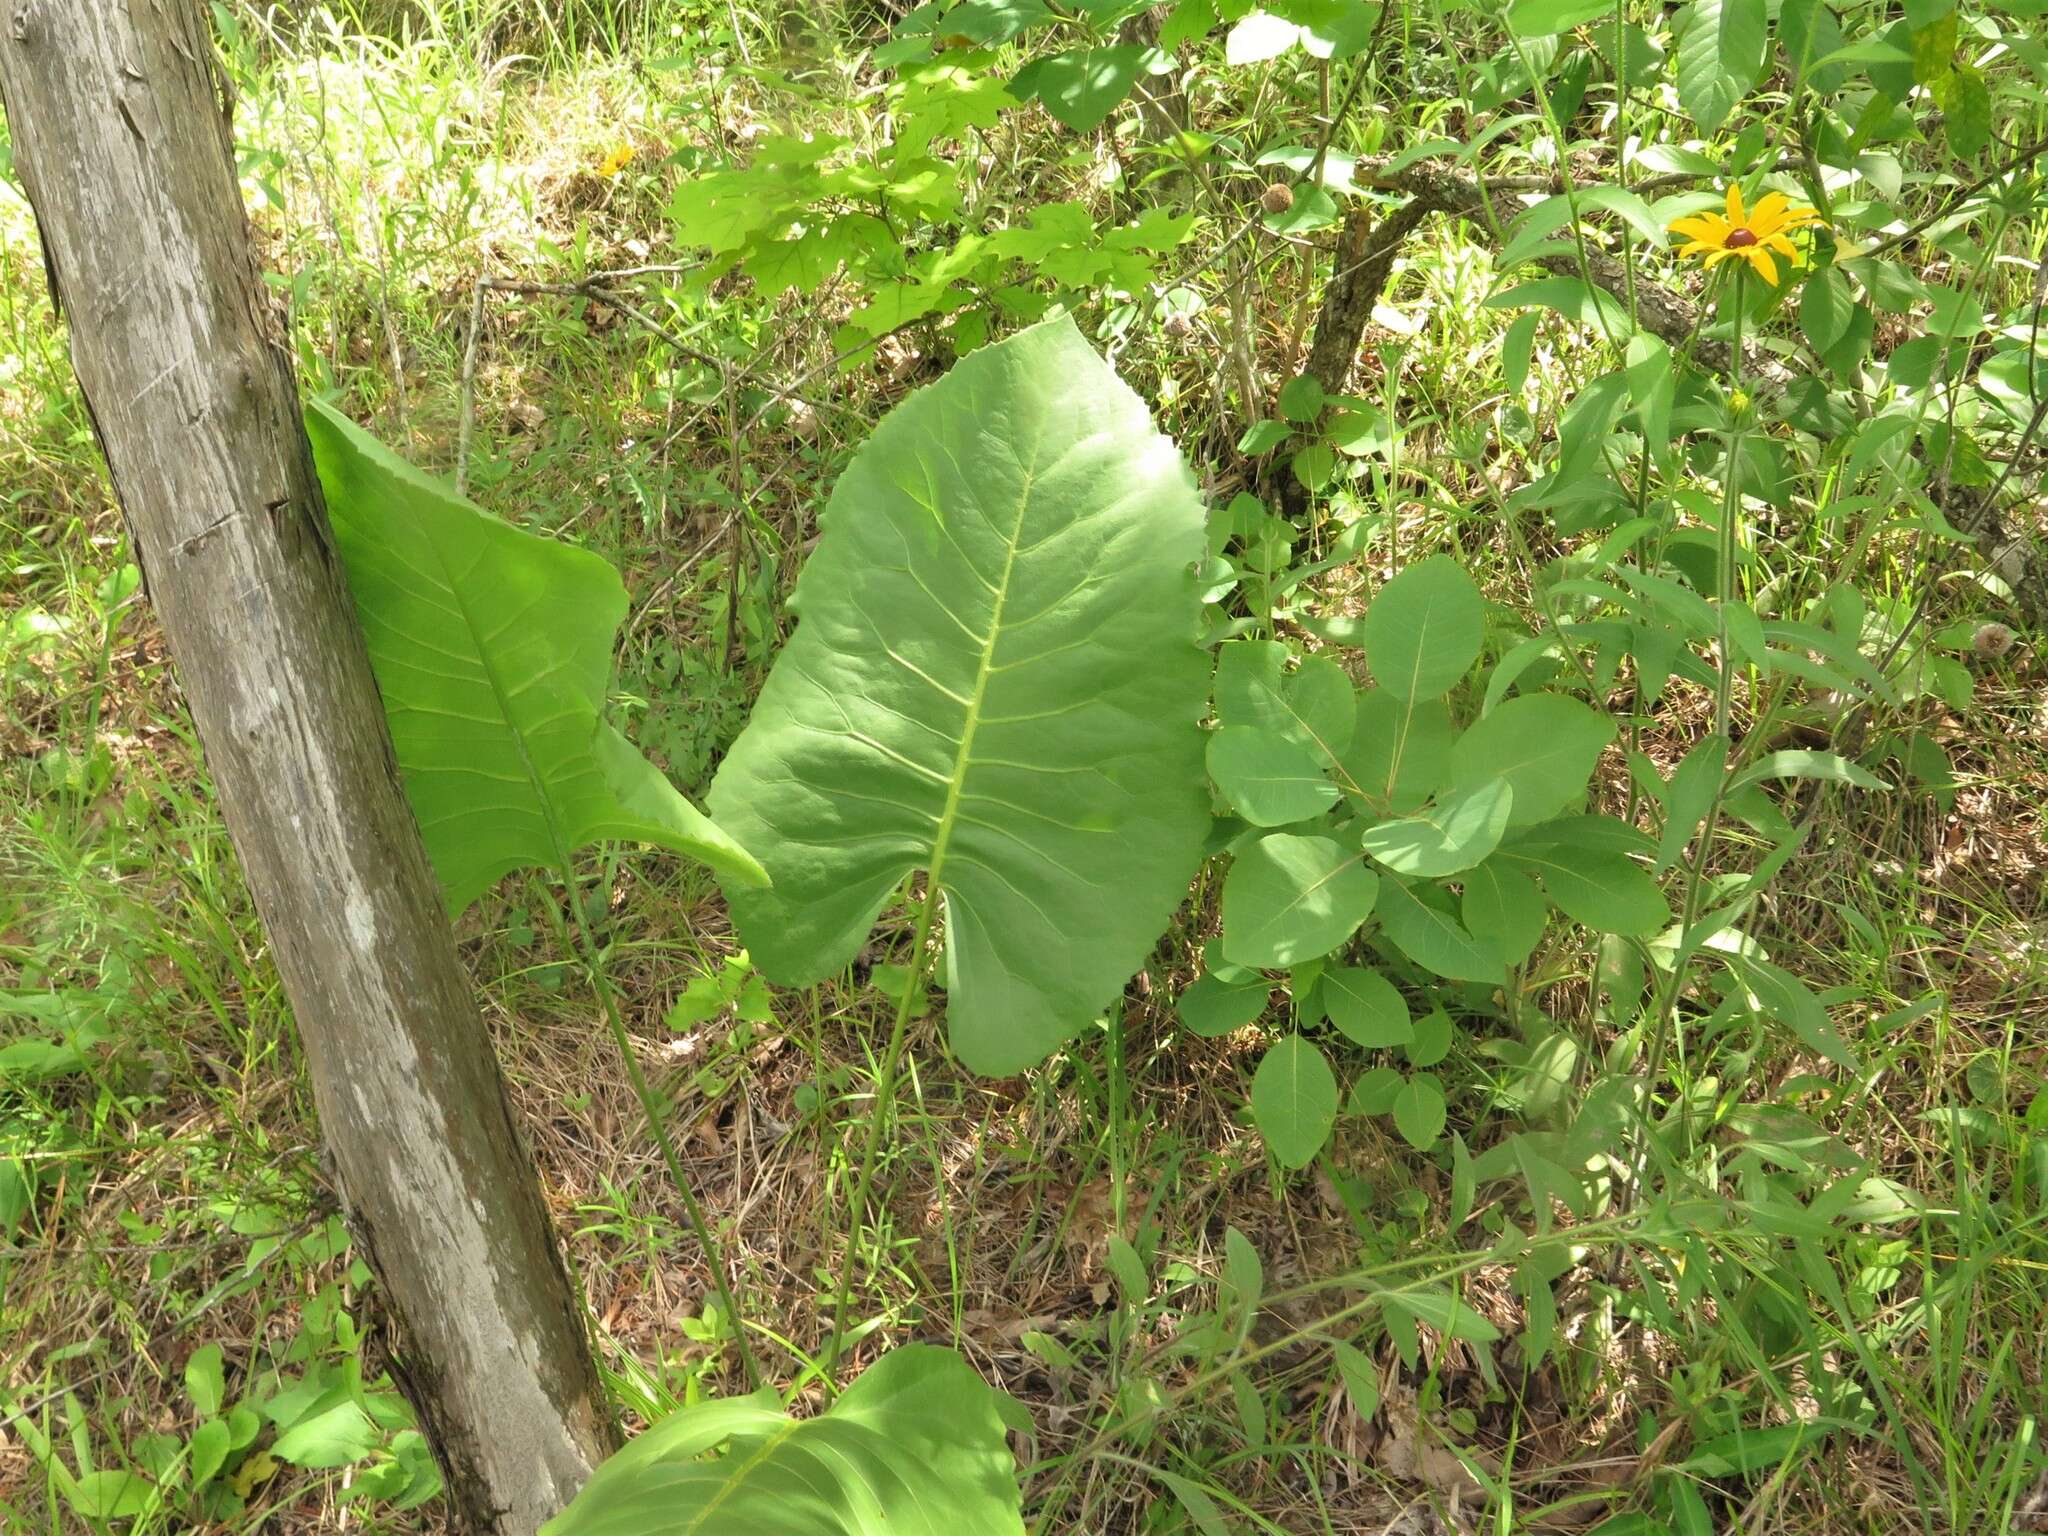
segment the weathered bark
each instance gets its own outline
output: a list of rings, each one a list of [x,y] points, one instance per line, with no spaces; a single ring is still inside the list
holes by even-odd
[[[1433,209],[1418,197],[1375,224],[1375,209],[1361,202],[1351,205],[1339,230],[1332,273],[1324,291],[1303,373],[1318,380],[1326,394],[1344,394],[1368,325],[1405,240]],[[1307,508],[1308,494],[1294,475],[1275,465],[1269,472],[1263,495],[1291,518],[1299,518]]]
[[[1375,208],[1363,203],[1353,203],[1340,227],[1332,275],[1326,287],[1304,372],[1316,378],[1327,394],[1343,393],[1372,314],[1404,242],[1430,210],[1417,199],[1375,224]]]
[[[496,1536],[528,1536],[577,1489],[611,1442],[585,1325],[400,783],[365,650],[332,545],[278,323],[263,290],[232,166],[226,97],[197,0],[0,0],[0,81],[17,164],[38,217],[55,298],[70,318],[74,362],[233,837],[298,1022],[324,1134],[348,1209],[399,1328],[405,1375],[464,1527]]]

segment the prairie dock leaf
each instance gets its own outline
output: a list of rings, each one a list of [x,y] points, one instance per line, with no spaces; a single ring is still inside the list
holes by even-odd
[[[799,1422],[786,1416],[772,1391],[690,1405],[665,1418],[608,1460],[565,1510],[542,1528],[542,1536],[730,1536],[769,1531],[828,1536],[1023,1536],[1019,1491],[998,1395],[956,1353],[912,1343],[885,1355],[861,1374],[828,1410]]]
[[[401,774],[451,916],[459,914],[502,875],[527,866],[557,868],[578,849],[601,838],[656,844],[701,860],[734,885],[766,881],[756,860],[693,806],[602,716],[615,633],[627,614],[628,596],[616,571],[599,555],[504,524],[434,481],[332,408],[315,403],[305,417],[333,529],[383,700]]]
[[[976,351],[890,412],[833,489],[821,539],[794,593],[800,621],[710,792],[710,805],[777,881],[773,891],[726,887],[736,925],[761,974],[784,985],[810,985],[852,961],[885,903],[911,872],[923,868],[942,893],[949,1024],[954,1050],[973,1071],[1007,1075],[1035,1065],[1106,1005],[1142,961],[1187,888],[1209,825],[1203,766],[1207,665],[1196,643],[1204,514],[1185,462],[1069,319],[1058,318]]]

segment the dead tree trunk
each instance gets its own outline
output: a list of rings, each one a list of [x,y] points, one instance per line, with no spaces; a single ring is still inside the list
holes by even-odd
[[[73,359],[232,834],[294,1011],[342,1195],[400,1330],[405,1375],[464,1527],[493,1536],[528,1536],[580,1486],[611,1440],[582,1315],[399,781],[379,701],[328,529],[278,323],[263,290],[232,166],[226,93],[197,0],[0,0],[0,83],[17,163],[39,221],[54,299],[70,319]]]

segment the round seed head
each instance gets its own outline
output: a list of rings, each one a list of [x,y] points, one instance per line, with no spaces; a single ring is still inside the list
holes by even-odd
[[[1978,656],[1994,659],[2005,656],[2013,648],[2016,638],[2014,630],[2008,625],[1997,622],[1987,622],[1978,627],[1972,636],[1972,648]]]
[[[1295,198],[1292,189],[1284,183],[1274,182],[1266,187],[1260,198],[1260,205],[1266,213],[1276,215],[1287,212],[1294,204]]]

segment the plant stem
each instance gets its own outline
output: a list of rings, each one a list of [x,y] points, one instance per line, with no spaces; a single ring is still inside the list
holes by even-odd
[[[1735,758],[1732,736],[1732,698],[1735,664],[1728,612],[1735,598],[1735,565],[1741,549],[1737,531],[1740,513],[1740,457],[1745,439],[1747,409],[1735,415],[1727,434],[1716,577],[1718,629],[1713,734],[1723,749],[1723,768],[1696,835],[1693,857],[1687,865],[1677,944],[1668,978],[1654,1003],[1652,1035],[1645,1077],[1654,1082],[1677,1026],[1677,1009],[1686,969],[1694,952],[1693,929],[1699,918],[1712,849]],[[1741,389],[1743,276],[1738,265],[1731,273],[1728,288],[1732,330],[1729,373],[1730,406]],[[1680,1100],[1681,1120],[1689,1117],[1690,1095]],[[1632,1170],[1628,1190],[1632,1197],[1638,1181]]]
[[[722,1251],[713,1236],[702,1209],[686,1177],[666,1123],[666,1109],[648,1081],[636,1055],[586,915],[573,869],[566,864],[560,867],[583,960],[632,1087],[640,1103],[649,1130],[684,1206],[687,1221],[703,1252],[733,1332],[749,1390],[758,1389],[762,1383],[761,1369],[749,1345],[742,1313],[728,1277]]]
[[[936,876],[928,874],[926,895],[917,917],[910,967],[875,1084],[875,1094],[865,1143],[856,1174],[856,1186],[847,1210],[842,1268],[834,1306],[832,1328],[823,1358],[826,1381],[836,1389],[835,1373],[843,1346],[846,1318],[852,1289],[856,1240],[872,1189],[882,1138],[891,1115],[908,1023],[926,971],[926,952],[938,905],[940,889]]]

